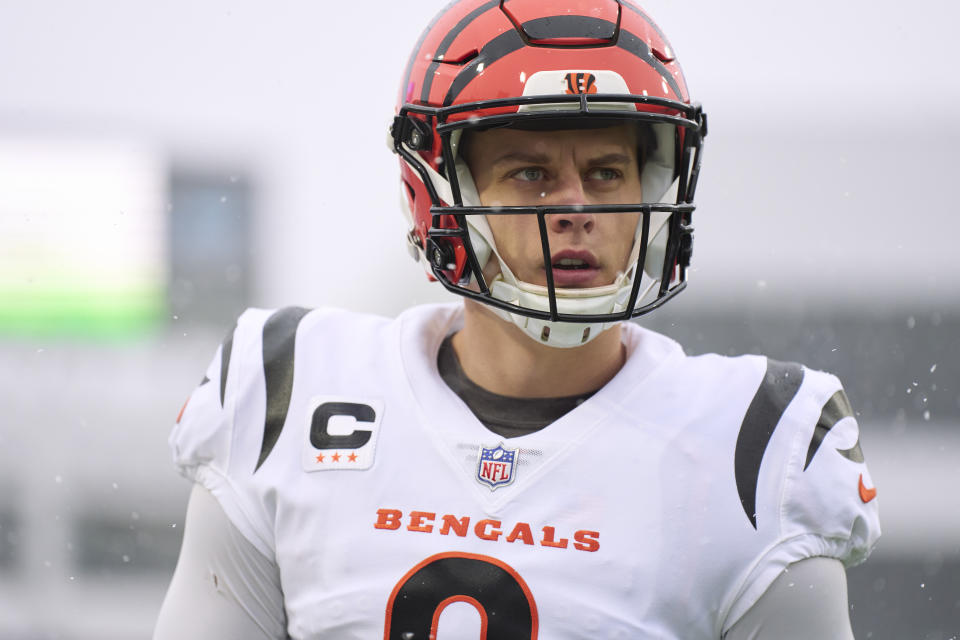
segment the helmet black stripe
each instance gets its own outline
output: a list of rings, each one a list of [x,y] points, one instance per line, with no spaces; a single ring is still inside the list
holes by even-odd
[[[618,24],[609,21],[588,16],[574,15],[553,15],[532,19],[520,25],[523,31],[523,35],[534,41],[547,40],[557,37],[567,37],[602,40],[607,42],[589,45],[575,44],[542,44],[535,42],[529,43],[533,46],[541,46],[579,48],[601,46],[612,46],[618,33]]]
[[[676,80],[663,63],[658,59],[653,54],[646,42],[634,34],[625,30],[621,30],[617,46],[643,59],[646,63],[650,65],[662,76],[667,84],[674,93],[677,99],[683,101],[684,97]]]
[[[440,61],[459,34],[481,15],[491,9],[500,5],[500,0],[490,0],[472,11],[459,21],[444,37],[434,53],[433,58],[426,72],[420,98],[424,102],[428,101],[435,70],[441,63]],[[434,20],[424,31],[409,60],[402,89],[404,92],[409,85],[413,66],[417,56],[421,55],[420,49],[424,40],[435,24],[446,13],[448,9],[460,0],[455,0],[437,15]]]
[[[474,79],[482,68],[491,64],[511,53],[524,47],[524,41],[516,31],[512,30],[503,33],[492,40],[484,46],[477,58],[468,63],[461,72],[457,75],[444,99],[443,106],[449,106],[456,98],[469,82]]]
[[[442,104],[447,107],[452,104],[463,90],[477,75],[481,65],[488,67],[505,56],[525,46],[523,39],[517,31],[506,31],[492,40],[480,50],[480,55],[463,68],[454,80]],[[524,24],[524,29],[542,34],[549,38],[571,38],[580,37],[598,28],[592,23],[601,22],[609,28],[613,23],[595,18],[582,16],[544,17]],[[615,46],[636,56],[655,69],[674,92],[678,99],[684,99],[680,89],[675,79],[662,63],[651,52],[645,41],[628,31],[621,30]],[[536,22],[541,24],[527,27]]]
[[[460,0],[451,0],[450,4],[446,7],[441,12],[437,13],[428,25],[421,33],[408,59],[407,65],[403,75],[403,82],[401,85],[401,101],[405,101],[407,88],[409,86],[412,72],[412,68],[420,53],[421,48],[428,35],[432,30],[438,20],[445,14],[448,9]]]
[[[669,45],[669,41],[656,23],[643,11],[638,7],[629,2],[620,2],[620,7],[625,7],[640,16],[657,34],[663,41],[664,43]]]

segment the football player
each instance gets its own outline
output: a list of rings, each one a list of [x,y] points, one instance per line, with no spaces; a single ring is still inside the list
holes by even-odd
[[[413,47],[390,132],[390,146],[399,158],[410,249],[432,278],[464,300],[460,303],[415,307],[392,319],[327,309],[249,310],[240,317],[181,413],[170,440],[178,468],[194,482],[181,554],[154,638],[495,639],[720,639],[851,638],[844,569],[865,559],[879,536],[876,493],[860,449],[857,424],[839,381],[829,374],[759,356],[687,356],[676,342],[627,321],[664,304],[684,288],[691,258],[693,199],[708,120],[690,97],[674,50],[648,15],[627,0],[458,0],[442,10]]]

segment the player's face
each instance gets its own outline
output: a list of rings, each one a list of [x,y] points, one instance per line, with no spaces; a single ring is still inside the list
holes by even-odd
[[[474,178],[482,206],[580,205],[640,203],[642,198],[635,129],[628,124],[614,127],[585,130],[534,131],[498,129],[470,133],[465,142],[465,158]],[[575,213],[546,215],[554,286],[566,288],[596,287],[610,284],[626,267],[640,214]],[[487,215],[499,253],[520,281],[546,286],[546,271],[536,215]],[[494,259],[485,271],[492,275],[499,270]]]

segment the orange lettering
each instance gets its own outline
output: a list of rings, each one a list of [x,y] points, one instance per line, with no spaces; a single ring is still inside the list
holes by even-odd
[[[598,550],[600,545],[598,540],[600,533],[595,531],[577,530],[574,535],[575,542],[573,546],[579,550],[594,552]]]
[[[523,541],[524,544],[533,545],[534,543],[531,529],[529,524],[520,521],[513,529],[506,539],[507,542],[514,542],[519,539]]]
[[[410,523],[407,529],[411,531],[430,533],[433,529],[433,524],[424,524],[424,520],[434,521],[436,514],[431,512],[411,511],[410,514]]]
[[[377,509],[378,518],[374,525],[376,529],[397,530],[401,525],[400,518],[402,517],[402,513],[400,510],[390,509]]]
[[[542,546],[558,548],[566,548],[568,544],[568,539],[562,538],[559,541],[555,540],[555,528],[550,526],[546,526],[542,528],[543,534],[543,538],[541,542]]]
[[[495,541],[502,535],[502,531],[497,528],[502,524],[499,520],[486,519],[477,522],[474,528],[475,535],[480,538],[486,540]]]
[[[459,519],[452,515],[447,514],[443,516],[443,522],[439,530],[440,535],[448,535],[451,530],[459,537],[465,537],[468,531],[470,519],[469,517],[463,517]]]
[[[441,535],[455,535],[462,538],[466,537],[470,531],[471,517],[467,516],[460,517],[450,514],[441,514],[439,527],[436,523],[437,513],[422,511],[411,511],[407,514],[408,520],[405,529],[412,532],[429,533],[436,531]],[[502,538],[509,543],[519,542],[532,546],[536,544],[530,523],[517,521],[506,534],[503,529],[503,521],[494,519],[484,519],[474,522],[473,533],[478,539],[489,541],[497,541]],[[577,530],[572,537],[573,545],[568,538],[558,537],[556,527],[552,526],[543,526],[539,546],[563,549],[572,548],[580,551],[595,552],[600,548],[600,532],[588,530]],[[384,530],[399,530],[403,525],[404,511],[397,509],[378,509],[374,528]],[[496,477],[500,474],[493,466],[491,475]]]

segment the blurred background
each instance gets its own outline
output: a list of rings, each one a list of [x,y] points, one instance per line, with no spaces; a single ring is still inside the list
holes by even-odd
[[[402,68],[419,32],[441,5],[440,1],[326,3],[229,1],[0,1],[0,638],[147,639],[178,554],[188,483],[174,472],[165,442],[174,419],[233,320],[245,306],[332,305],[391,315],[414,303],[448,299],[438,285],[430,285],[405,253],[396,163],[384,144]],[[694,270],[688,292],[640,323],[679,338],[690,352],[761,353],[838,373],[859,413],[863,447],[879,492],[884,534],[870,562],[848,572],[853,623],[857,638],[943,640],[960,637],[960,255],[960,218],[953,185],[960,126],[956,5],[935,1],[691,2],[648,0],[644,5],[672,40],[694,95],[711,116],[697,206]]]

